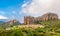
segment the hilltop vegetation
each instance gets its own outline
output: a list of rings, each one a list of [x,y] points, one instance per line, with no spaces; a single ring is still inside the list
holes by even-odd
[[[0,36],[60,36],[60,20],[50,20],[50,21],[43,21],[43,22],[38,22],[35,24],[37,26],[39,24],[39,25],[43,25],[44,26],[44,28],[40,27],[35,28],[35,27],[33,28],[33,26],[30,25],[29,27],[28,25],[26,26],[26,27],[24,27],[25,25],[15,26],[15,25],[6,29],[2,29],[1,27],[0,30],[1,32],[0,32]],[[37,24],[37,23],[39,23]],[[14,23],[15,24],[15,23]],[[8,25],[7,25],[8,26]],[[21,27],[20,27],[21,26]],[[28,27],[27,26],[28,26]],[[31,27],[30,27],[31,26]]]
[[[52,28],[60,28],[60,20],[52,20],[48,21],[44,21],[39,23],[43,25],[46,26],[50,26]]]

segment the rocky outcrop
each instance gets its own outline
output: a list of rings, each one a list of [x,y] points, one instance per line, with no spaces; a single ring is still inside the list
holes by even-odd
[[[58,15],[53,13],[47,13],[43,15],[40,17],[41,16],[37,17],[28,16],[24,17],[24,24],[32,24],[43,21],[53,20],[57,20],[58,19]]]
[[[27,17],[24,17],[24,24],[33,24],[34,22],[34,17],[29,16],[25,16]]]
[[[44,21],[51,20],[57,20],[58,19],[58,15],[53,13],[46,13],[48,14],[44,14],[42,17],[43,22]]]
[[[18,21],[17,20],[12,20],[8,22],[10,25],[14,25],[12,24]]]

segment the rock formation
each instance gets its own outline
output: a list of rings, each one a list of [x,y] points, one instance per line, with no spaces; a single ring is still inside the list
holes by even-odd
[[[57,20],[58,19],[58,15],[53,13],[46,13],[48,14],[44,14],[42,17],[42,21],[53,20]]]
[[[57,20],[58,19],[58,15],[53,13],[47,13],[43,15],[40,17],[41,16],[37,17],[28,16],[24,17],[24,24],[32,24],[43,21],[53,20]]]
[[[29,16],[25,16],[27,17],[24,17],[24,24],[33,24],[34,22],[34,17]]]

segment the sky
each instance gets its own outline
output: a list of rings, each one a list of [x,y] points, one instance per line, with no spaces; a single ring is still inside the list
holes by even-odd
[[[0,0],[0,19],[6,19],[11,20],[16,19],[22,23],[24,22],[24,16],[35,16],[33,17],[41,16],[46,13],[52,12],[50,13],[56,13],[59,17],[60,19],[60,0]]]

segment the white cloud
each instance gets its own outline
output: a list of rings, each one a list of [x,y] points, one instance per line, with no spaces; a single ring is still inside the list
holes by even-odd
[[[22,7],[26,7],[27,5],[27,3],[26,3],[22,5]]]
[[[7,17],[0,15],[0,19],[9,19]]]
[[[39,1],[35,0],[32,0],[31,4],[28,5],[28,3],[24,3],[22,6],[22,13],[23,13],[34,16],[39,16],[44,14],[48,12],[52,12],[58,14],[60,17],[60,0],[37,0]]]

